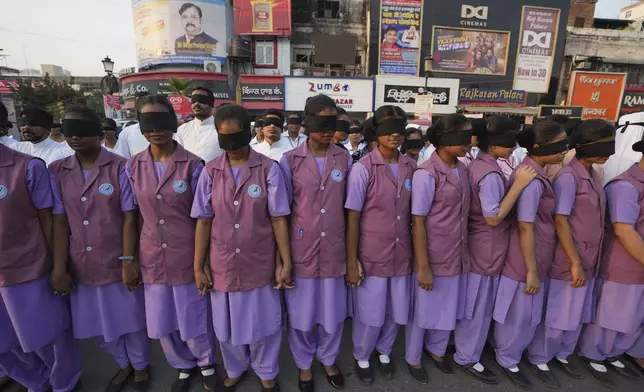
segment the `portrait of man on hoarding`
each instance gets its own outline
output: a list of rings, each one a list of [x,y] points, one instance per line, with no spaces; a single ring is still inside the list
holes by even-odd
[[[392,26],[386,28],[383,34],[383,39],[381,47],[381,52],[384,54],[389,56],[394,55],[400,55],[401,49],[397,44],[398,38],[398,33],[396,28]]]
[[[184,34],[179,37],[175,40],[175,54],[215,54],[218,41],[214,38],[210,36],[203,31],[203,13],[200,7],[192,3],[184,3],[178,10],[181,20],[181,24],[184,29]]]

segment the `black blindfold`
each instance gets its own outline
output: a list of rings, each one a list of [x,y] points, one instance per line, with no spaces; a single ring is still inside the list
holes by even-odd
[[[268,117],[270,118],[265,118],[263,121],[263,127],[266,127],[270,125],[273,125],[279,128],[280,128],[283,126],[283,122],[278,118],[272,117]]]
[[[191,104],[198,103],[213,107],[214,105],[214,97],[211,97],[207,95],[199,94],[195,94],[191,96]]]
[[[219,144],[222,149],[226,151],[235,151],[245,147],[249,145],[251,137],[250,132],[244,131],[231,134],[226,134],[218,133],[218,138]]]
[[[332,131],[336,131],[337,120],[337,116],[307,116],[304,125],[305,129],[311,132],[319,132],[319,133]]]
[[[414,139],[412,140],[405,140],[403,143],[402,148],[405,152],[406,151],[414,149],[422,149],[424,146],[424,141],[419,139]]]
[[[53,125],[52,119],[47,116],[41,116],[36,113],[31,115],[19,117],[18,121],[20,126],[35,126],[42,127],[47,129],[51,129]]]
[[[568,140],[563,140],[558,142],[549,144],[541,145],[539,147],[530,149],[528,150],[531,155],[538,156],[546,156],[555,155],[564,152],[568,150]]]
[[[407,120],[400,118],[391,118],[381,122],[377,124],[375,129],[377,137],[391,135],[393,134],[406,135],[406,130]]]
[[[139,114],[139,124],[142,133],[157,131],[169,131],[175,133],[177,130],[178,125],[177,118],[169,112],[149,112]]]
[[[291,117],[293,118],[288,118],[288,125],[300,125],[302,124],[302,120],[298,117]]]
[[[497,134],[487,134],[488,140],[490,146],[496,146],[500,147],[511,148],[516,147],[516,143],[518,132],[507,132],[509,133]]]
[[[360,127],[355,126],[351,126],[349,130],[349,134],[360,134],[362,132]]]
[[[444,133],[439,136],[438,141],[440,146],[467,146],[471,144],[471,139],[473,135],[472,129],[467,131],[458,131],[448,132]]]
[[[95,122],[81,119],[64,119],[62,123],[62,132],[64,136],[68,138],[75,137],[91,137],[102,136],[104,133],[101,127],[101,125]]]
[[[580,158],[605,158],[609,157],[615,153],[616,146],[616,142],[614,141],[608,141],[585,144],[576,146],[575,149],[575,155]]]

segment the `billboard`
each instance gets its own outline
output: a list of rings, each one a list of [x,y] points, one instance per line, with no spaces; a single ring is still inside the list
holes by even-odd
[[[104,95],[103,98],[105,118],[110,118],[116,120],[121,120],[125,117],[122,111],[121,97],[117,95]]]
[[[326,95],[334,99],[337,105],[350,112],[371,112],[373,109],[373,100],[374,84],[373,79],[367,78],[345,78],[323,77],[284,77],[284,90],[285,110],[290,111],[303,111],[307,98],[321,94]]]
[[[549,86],[555,52],[560,13],[560,9],[528,6],[523,6],[522,15],[514,78],[514,89],[535,93],[547,93]]]
[[[227,52],[226,15],[226,5],[225,0],[201,0],[197,1],[173,0],[132,0],[132,6],[134,23],[136,54],[139,68],[160,64],[203,64],[205,60],[219,61],[224,65]]]
[[[290,0],[233,0],[235,34],[240,35],[284,35],[288,36],[292,34],[291,23],[291,4]]]
[[[539,111],[537,117],[542,119],[551,115],[563,115],[568,117],[572,119],[581,119],[583,115],[583,106],[570,106],[548,105],[539,105]]]
[[[613,121],[618,120],[627,74],[623,73],[608,73],[596,72],[576,71],[572,73],[567,99],[567,105],[584,107],[582,120],[598,118]]]
[[[487,106],[511,106],[518,107],[525,106],[527,99],[527,95],[526,91],[503,89],[477,88],[473,87],[461,87],[459,93],[459,103],[461,104]]]
[[[378,60],[379,66],[378,74],[392,74],[417,76],[419,72],[422,18],[422,0],[382,0],[380,7],[380,23]]]
[[[644,88],[627,88],[624,93],[622,103],[620,115],[635,113],[644,111]]]
[[[400,107],[408,113],[415,113],[416,107],[416,98],[420,96],[432,94],[433,99],[432,110],[432,114],[444,114],[455,113],[458,102],[459,86],[459,79],[411,77],[390,76],[377,76],[375,88],[375,108],[379,107],[383,105],[395,105]]]
[[[507,71],[510,36],[510,31],[470,29],[452,27],[434,26],[432,44],[433,70],[438,72],[499,75],[505,75]]]

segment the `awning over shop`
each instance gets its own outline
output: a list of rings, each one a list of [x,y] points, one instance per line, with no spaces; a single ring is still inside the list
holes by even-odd
[[[488,106],[466,105],[462,105],[457,108],[465,113],[478,113],[494,115],[527,116],[537,116],[539,109],[538,107],[500,107]]]

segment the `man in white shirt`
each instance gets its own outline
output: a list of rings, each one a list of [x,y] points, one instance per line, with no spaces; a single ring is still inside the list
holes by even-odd
[[[125,126],[118,136],[118,139],[113,151],[117,154],[127,159],[128,159],[141,152],[147,149],[149,145],[149,143],[142,133],[138,123],[127,126]],[[146,92],[140,92],[136,94],[135,99],[137,102],[140,98],[151,94]]]
[[[263,120],[261,119],[257,119],[254,124],[254,130],[255,136],[251,139],[250,146],[252,147],[261,143],[264,139],[263,130],[262,132],[263,124]]]
[[[23,126],[22,133],[23,137],[26,141],[11,145],[11,148],[26,154],[41,158],[48,165],[57,160],[65,158],[74,154],[74,151],[65,144],[58,143],[49,138],[50,131],[53,124],[53,116],[41,108],[33,107],[29,107],[22,112],[19,122]]]
[[[292,147],[294,149],[306,141],[307,137],[306,135],[299,133],[302,128],[302,120],[299,114],[293,113],[289,115],[287,123],[287,131],[282,134],[282,137],[288,140]]]
[[[263,127],[264,141],[252,147],[256,151],[278,162],[282,159],[283,154],[293,149],[292,145],[286,137],[282,137],[282,129],[284,122],[284,116],[279,110],[271,109],[264,114],[263,121]]]
[[[194,120],[179,127],[174,139],[187,150],[195,154],[205,161],[206,163],[223,154],[224,152],[219,145],[218,137],[214,122],[213,110],[214,106],[214,94],[210,89],[200,86],[193,89],[191,96],[192,111],[195,116]]]
[[[8,120],[8,112],[6,108],[2,102],[0,102],[0,144],[7,145],[5,146],[10,146],[19,142],[15,140],[10,136],[8,134],[8,129],[12,128],[12,124]]]

